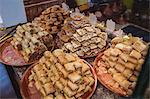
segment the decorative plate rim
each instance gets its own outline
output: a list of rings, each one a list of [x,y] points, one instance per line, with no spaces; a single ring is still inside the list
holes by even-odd
[[[7,66],[20,67],[21,67],[33,64],[37,62],[38,60],[33,61],[31,62],[26,63],[28,62],[26,62],[23,64],[18,65],[20,64],[17,65],[16,63],[16,65],[12,64],[10,64],[6,62],[2,59],[2,55],[1,55],[3,51],[4,49],[8,46],[14,46],[9,43],[11,42],[12,38],[12,37],[8,39],[2,43],[2,45],[0,45],[0,46],[1,47],[2,47],[2,49],[3,49],[2,51],[1,49],[1,48],[0,49],[1,51],[0,54],[0,62],[7,65]],[[51,50],[51,52],[54,48],[55,42],[53,41],[52,40],[53,46]],[[17,51],[18,54],[21,55],[21,58],[22,56],[20,52],[18,50],[14,49],[16,51]],[[8,45],[7,46],[4,45],[7,44]],[[6,43],[8,43],[10,44],[8,44]],[[3,47],[2,46],[3,46],[5,47]],[[24,59],[24,58],[23,57],[23,59]]]
[[[30,98],[25,96],[24,94],[23,87],[23,83],[26,76],[27,75],[29,78],[29,75],[26,74],[30,73],[31,73],[31,71],[36,64],[38,64],[38,62],[37,62],[33,64],[24,72],[24,73],[20,81],[20,91],[21,95],[23,98],[24,99],[28,99],[26,98],[30,99]],[[94,93],[97,87],[97,76],[95,71],[91,64],[88,63],[88,62],[83,59],[80,59],[89,66],[94,78],[94,82],[95,81],[93,85],[92,84],[93,88],[91,89],[93,89],[90,93],[86,99],[90,99],[90,98]],[[29,93],[28,92],[28,94],[29,94]],[[85,94],[86,94],[86,93],[85,92]]]

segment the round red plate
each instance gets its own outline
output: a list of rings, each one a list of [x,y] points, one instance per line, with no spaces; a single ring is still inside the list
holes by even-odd
[[[7,65],[12,66],[23,66],[32,64],[36,62],[36,61],[31,62],[29,63],[25,62],[25,61],[22,56],[20,52],[19,54],[19,51],[18,51],[12,46],[10,42],[11,42],[12,38],[11,38],[7,40],[0,45],[0,62]]]
[[[34,63],[36,64],[31,65],[26,71],[23,76],[21,80],[20,87],[20,91],[23,98],[24,99],[40,99],[40,93],[35,87],[35,86],[29,89],[28,85],[29,83],[28,77],[32,74],[31,73],[32,68],[38,63]],[[97,83],[97,77],[95,72],[93,68],[89,63],[84,60],[83,60],[91,69],[91,71],[94,77],[95,81],[95,82],[92,86],[92,91],[85,93],[82,97],[82,99],[90,99],[90,98],[94,93],[96,89]]]
[[[116,88],[108,84],[107,82],[109,82],[112,77],[111,74],[107,73],[104,73],[102,70],[98,69],[100,70],[95,69],[98,67],[97,64],[100,59],[101,61],[101,58],[103,54],[104,53],[100,53],[96,58],[94,61],[94,65],[93,63],[95,71],[97,75],[97,77],[100,83],[102,84],[108,89],[117,94],[121,96],[126,96],[126,92],[120,88]],[[100,64],[102,65],[98,68],[103,67],[101,66],[106,64],[104,64]],[[98,73],[99,71],[99,75]]]

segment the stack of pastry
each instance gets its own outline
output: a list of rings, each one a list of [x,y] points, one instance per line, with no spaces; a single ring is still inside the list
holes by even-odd
[[[136,37],[122,36],[124,37],[116,37],[111,41],[112,45],[109,49],[106,50],[99,60],[96,65],[96,70],[97,74],[103,82],[105,82],[106,85],[112,88],[116,92],[121,94],[122,95],[131,95],[134,88],[135,87],[138,76],[141,69],[141,67],[144,61],[145,56],[147,52],[148,45],[143,41],[140,38]]]
[[[48,51],[45,52],[43,57],[39,60],[38,64],[35,65],[31,71],[31,75],[29,77],[29,85],[28,83],[29,88],[32,88],[34,85],[38,91],[41,93],[43,98],[46,99],[79,99],[87,92],[92,90],[92,85],[93,85],[95,81],[93,77],[93,75],[90,70],[90,67],[80,59],[77,55],[70,53],[64,53],[61,49],[57,49],[52,52],[52,53]]]
[[[80,13],[75,13],[77,12],[70,14],[70,17],[65,20],[64,23],[66,24],[70,24],[71,26],[72,27],[78,29],[78,28],[82,28],[87,26],[91,26],[90,22],[89,21],[89,17],[87,17]]]
[[[84,57],[88,57],[96,55],[99,52],[106,46],[107,34],[108,33],[103,32],[99,29],[92,26],[80,28],[79,29],[71,28],[71,25],[67,24],[65,24],[67,25],[63,27],[61,33],[60,31],[59,38],[60,38],[62,47],[61,48],[66,51],[69,52],[75,53],[79,56]]]
[[[53,39],[52,35],[45,31],[40,27],[35,24],[32,23],[29,23],[21,25],[16,28],[16,33],[15,33],[11,42],[11,43],[14,47],[16,49],[21,53],[24,58],[26,62],[31,62],[38,59],[38,58],[42,56],[43,52],[45,52],[47,50],[51,50],[53,47]]]
[[[72,22],[71,20],[70,23],[73,27],[77,28],[81,28],[87,26],[91,26],[90,21],[89,23],[89,18],[80,13],[73,13],[69,16],[72,18]]]
[[[54,6],[48,8],[44,11],[43,11],[41,15],[33,20],[33,23],[35,23],[39,25],[41,27],[48,32],[52,34],[59,32],[63,23],[64,23],[64,20],[69,16],[69,12],[65,12],[63,8],[62,7],[58,5],[54,5]]]

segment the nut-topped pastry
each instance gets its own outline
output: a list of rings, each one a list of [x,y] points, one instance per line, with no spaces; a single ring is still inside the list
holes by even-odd
[[[94,56],[99,52],[106,46],[107,34],[108,33],[103,32],[99,29],[92,26],[86,26],[78,29],[71,27],[71,25],[70,24],[66,24],[63,28],[62,26],[62,31],[58,34],[60,41],[61,45],[59,45],[59,47],[68,52],[76,53],[78,56],[83,57],[89,57]]]
[[[54,45],[53,44],[53,39],[52,35],[45,31],[40,27],[35,24],[31,23],[27,23],[22,25],[21,25],[16,28],[16,32],[13,37],[11,43],[14,47],[16,49],[21,53],[26,63],[27,62],[31,62],[36,60],[39,59],[46,50],[50,50],[52,49]]]
[[[33,21],[33,23],[35,23],[39,25],[41,27],[46,31],[49,33],[54,34],[60,31],[61,27],[64,22],[64,21],[68,16],[69,18],[69,12],[65,12],[63,8],[62,7],[58,5],[53,5],[55,6],[50,7],[43,11],[41,15],[40,16],[35,18]]]
[[[44,54],[44,55],[39,61],[33,68],[31,71],[31,74],[28,79],[29,79],[29,83],[28,87],[31,88],[34,86],[35,86],[37,90],[41,93],[41,97],[44,99],[51,98],[49,99],[54,98],[59,99],[57,98],[68,99],[81,99],[83,94],[84,95],[86,92],[90,92],[92,89],[92,85],[93,85],[95,81],[92,73],[89,66],[75,54],[69,53],[64,53],[63,50],[59,49],[57,49],[52,52],[52,54],[50,51],[46,51]]]
[[[107,33],[101,31],[100,29],[93,26],[92,25],[89,20],[90,20],[89,17],[83,15],[83,14],[76,12],[70,14],[70,18],[66,19],[64,23],[64,25],[61,30],[58,34],[59,39],[57,43],[57,46],[68,52],[76,53],[79,56],[83,58],[91,57],[96,56],[97,53],[101,51],[106,47]]]
[[[97,74],[100,80],[101,81],[108,87],[113,91],[121,95],[128,96],[130,96],[131,95],[136,84],[137,79],[141,69],[142,65],[144,62],[145,56],[147,52],[148,46],[148,44],[146,43],[138,37],[126,36],[120,36],[118,37],[114,37],[116,38],[112,39],[111,44],[112,46],[108,49],[104,51],[103,55],[98,56],[96,60],[95,66]]]

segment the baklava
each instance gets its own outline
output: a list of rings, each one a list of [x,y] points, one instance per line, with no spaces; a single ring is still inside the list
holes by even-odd
[[[61,30],[61,26],[63,25],[65,19],[69,17],[69,12],[67,12],[59,5],[56,5],[52,6],[43,11],[40,16],[35,18],[33,21],[33,23],[35,23],[39,25],[41,27],[46,31],[49,33],[53,34],[57,33]]]
[[[103,32],[99,29],[92,26],[84,27],[77,29],[73,27],[72,28],[70,24],[67,24],[63,26],[61,32],[58,34],[61,44],[62,45],[58,47],[61,48],[67,52],[69,52],[76,53],[78,56],[83,57],[89,57],[94,56],[104,48],[105,48],[106,44],[107,37],[107,33]]]
[[[41,93],[41,97],[45,99],[51,96],[52,98],[72,99],[81,99],[82,95],[83,95],[87,92],[90,92],[92,89],[92,85],[93,85],[95,81],[92,73],[89,66],[75,54],[71,53],[64,53],[63,50],[59,49],[55,49],[52,53],[50,51],[46,51],[44,54],[44,55],[39,61],[33,68],[31,71],[31,75],[29,77],[29,85],[34,81],[34,85],[35,85],[37,90]],[[49,62],[49,64],[45,64],[48,62]],[[33,87],[32,86],[28,86],[31,87]]]
[[[53,39],[52,35],[42,29],[41,27],[37,26],[37,24],[29,23],[25,23],[27,24],[20,25],[16,28],[16,32],[13,36],[11,43],[14,47],[16,49],[20,52],[23,57],[26,63],[27,62],[32,62],[40,58],[42,55],[46,50],[50,50],[52,49],[54,45],[53,44]]]
[[[148,46],[148,44],[146,43],[141,39],[137,37],[127,36],[122,36],[118,37],[114,37],[116,38],[112,39],[111,44],[112,45],[109,49],[105,50],[103,54],[96,64],[96,71],[100,78],[104,78],[101,76],[107,75],[106,74],[110,76],[110,78],[106,78],[110,81],[115,83],[110,83],[108,82],[104,79],[103,82],[104,82],[109,86],[111,86],[114,90],[118,90],[117,94],[118,93],[122,93],[120,94],[123,95],[128,96],[132,94],[133,90],[137,80],[139,74],[143,63],[144,63],[145,55],[147,54],[142,54],[143,52],[147,52]],[[117,84],[118,87],[116,87],[116,82]]]

